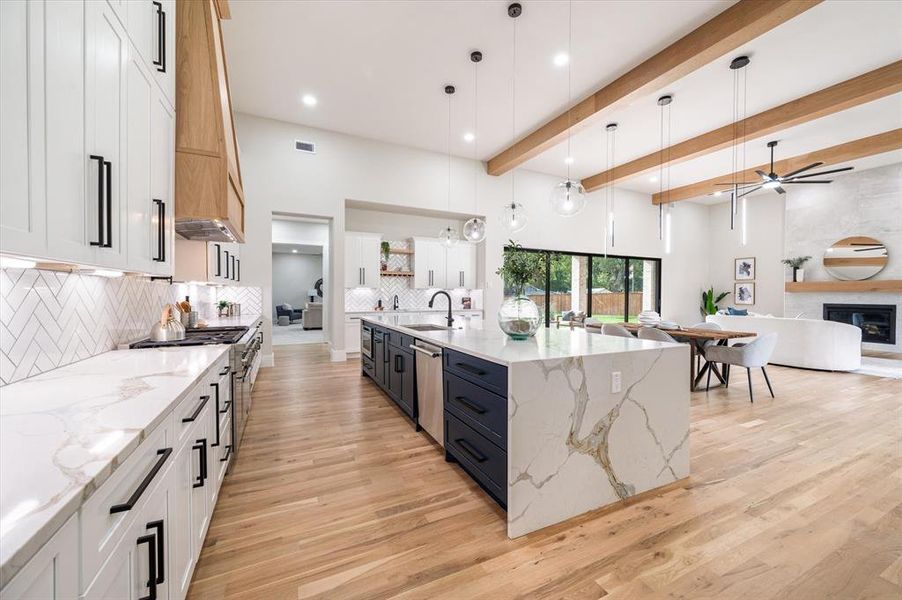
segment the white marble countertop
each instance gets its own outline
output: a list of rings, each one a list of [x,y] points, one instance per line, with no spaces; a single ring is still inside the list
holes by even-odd
[[[111,351],[0,388],[0,557],[0,588],[4,585],[135,449],[190,391],[194,385],[230,348],[225,345]]]
[[[246,315],[243,315],[231,317],[215,317],[200,319],[200,321],[205,322],[208,327],[215,327],[242,326],[249,327],[256,323],[262,316],[259,314],[250,314]]]
[[[541,327],[534,337],[526,340],[514,340],[505,334],[494,320],[455,318],[453,329],[441,331],[418,331],[404,326],[414,324],[446,325],[444,315],[420,315],[386,314],[382,315],[364,315],[362,319],[438,345],[504,365],[520,362],[641,351],[680,345],[646,340],[631,339],[591,333],[582,328],[549,328]]]

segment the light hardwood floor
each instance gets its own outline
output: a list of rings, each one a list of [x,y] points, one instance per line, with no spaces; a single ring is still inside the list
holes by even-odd
[[[626,507],[598,511],[515,540],[507,540],[502,511],[406,419],[359,370],[358,360],[331,364],[325,346],[280,346],[277,367],[261,371],[241,452],[225,482],[188,597],[193,598],[493,598],[770,598],[807,599],[902,598],[902,381],[774,367],[768,369],[778,397],[770,399],[760,372],[755,377],[756,402],[749,404],[745,373],[734,374],[734,387],[692,394],[691,473],[689,483]]]

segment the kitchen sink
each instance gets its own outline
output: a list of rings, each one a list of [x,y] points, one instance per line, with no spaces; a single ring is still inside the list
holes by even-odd
[[[453,328],[450,327],[432,324],[414,324],[410,325],[403,325],[403,327],[414,330],[419,331],[445,331]]]

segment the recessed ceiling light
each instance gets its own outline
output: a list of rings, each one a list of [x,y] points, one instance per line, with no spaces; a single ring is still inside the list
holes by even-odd
[[[473,142],[475,139],[475,135],[471,132],[466,132],[463,136],[464,141],[469,142]]]
[[[574,163],[574,161],[573,157],[569,157],[569,156],[564,159],[565,164],[567,164],[569,165]]]
[[[715,191],[713,195],[716,196],[721,196],[723,192],[720,190],[716,191]]]
[[[298,250],[296,249],[292,249],[292,253],[298,253]]]
[[[651,176],[648,181],[653,183],[658,181],[658,178],[655,176]]]
[[[570,58],[568,54],[564,52],[560,52],[553,57],[553,62],[555,66],[560,67],[566,66],[569,62]]]
[[[304,94],[301,99],[303,104],[310,107],[316,106],[318,102],[316,97],[310,94]]]

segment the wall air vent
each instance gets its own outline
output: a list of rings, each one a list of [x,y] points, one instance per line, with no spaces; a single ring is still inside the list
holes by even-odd
[[[307,153],[314,153],[316,152],[314,143],[305,141],[295,140],[295,146],[296,150]]]

